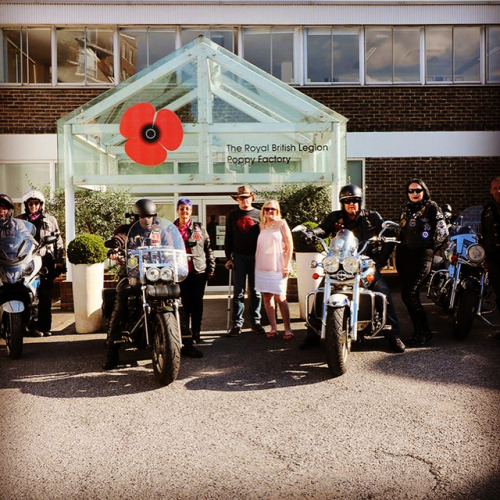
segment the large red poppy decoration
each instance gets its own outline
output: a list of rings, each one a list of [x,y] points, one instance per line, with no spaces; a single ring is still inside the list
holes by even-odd
[[[181,145],[183,138],[183,131],[182,124],[177,116],[171,110],[163,109],[157,112],[151,103],[139,103],[127,109],[122,118],[120,124],[120,132],[127,140],[125,144],[125,153],[136,163],[148,166],[154,166],[163,163],[166,159],[169,151],[174,151]]]

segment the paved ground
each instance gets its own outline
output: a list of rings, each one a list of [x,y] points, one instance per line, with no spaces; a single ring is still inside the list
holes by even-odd
[[[304,352],[296,348],[305,331],[303,321],[294,319],[295,341],[273,340],[248,332],[235,339],[224,338],[227,299],[215,295],[206,299],[204,359],[183,359],[179,379],[167,388],[155,385],[149,359],[142,353],[126,353],[127,368],[101,373],[104,334],[75,335],[72,314],[56,313],[53,338],[27,338],[22,360],[8,361],[4,347],[0,345],[0,435],[2,440],[0,470],[0,499],[8,499],[260,499],[498,499],[500,488],[500,383],[499,379],[500,341],[495,338],[495,329],[476,322],[471,337],[464,343],[453,342],[449,333],[449,319],[433,306],[427,306],[433,328],[437,331],[432,346],[398,355],[390,353],[383,339],[375,339],[353,354],[348,372],[340,378],[331,379],[321,349]],[[397,307],[405,332],[409,327],[404,308],[397,299]],[[298,317],[298,304],[292,304],[292,316]]]

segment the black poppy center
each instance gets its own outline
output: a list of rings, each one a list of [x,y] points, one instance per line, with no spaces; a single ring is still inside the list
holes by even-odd
[[[147,124],[142,130],[142,136],[145,141],[151,143],[155,142],[159,139],[160,135],[160,130],[153,124]]]

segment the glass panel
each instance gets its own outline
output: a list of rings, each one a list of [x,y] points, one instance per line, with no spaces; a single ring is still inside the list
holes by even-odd
[[[22,66],[23,62],[22,51],[21,30],[2,30],[2,57],[2,82],[17,83],[22,83]]]
[[[120,53],[121,75],[122,82],[143,69],[148,65],[148,35],[146,30],[127,30],[120,30]]]
[[[426,41],[426,64],[427,82],[431,83],[436,82],[452,82],[452,28],[442,28],[427,28],[425,33]]]
[[[495,82],[500,82],[500,27],[489,27],[487,34],[487,52],[488,56],[487,65],[488,70],[487,81],[492,83]]]
[[[292,31],[285,31],[273,30],[271,34],[272,36],[272,75],[288,83],[294,82],[293,63],[293,50],[294,36]]]
[[[164,163],[160,165],[154,166],[148,166],[148,167],[133,163],[125,162],[124,163],[120,162],[118,165],[118,171],[119,175],[144,175],[167,174],[174,174],[174,167],[173,163]]]
[[[109,84],[114,82],[113,40],[113,30],[105,28],[86,28],[86,75],[88,84],[100,84],[105,83]]]
[[[149,65],[153,64],[167,55],[175,51],[175,31],[171,30],[164,30],[150,29],[149,34]]]
[[[324,30],[308,29],[306,34],[307,50],[307,69],[306,80],[308,83],[319,82],[331,82],[332,74],[332,42],[330,30]]]
[[[480,27],[456,27],[454,30],[454,82],[480,82]]]
[[[37,186],[42,186],[50,183],[50,169],[49,164],[16,164],[0,163],[0,185],[3,192],[7,193],[12,198],[20,198],[32,185]]]
[[[199,173],[199,167],[198,163],[179,163],[178,168],[179,174],[195,174]]]
[[[394,52],[394,82],[420,82],[420,28],[394,28],[393,34]]]
[[[363,181],[363,160],[347,160],[347,184],[354,184],[363,188],[364,188]]]
[[[365,33],[365,60],[366,82],[392,82],[393,76],[393,65],[392,32],[391,28],[366,28]]]
[[[360,79],[359,70],[359,30],[341,29],[334,29],[332,38],[333,52],[333,82],[340,82],[359,83]]]
[[[244,56],[246,60],[271,74],[271,33],[268,31],[245,30],[243,36],[244,52]]]
[[[70,29],[62,28],[57,30],[57,70],[58,82],[67,83],[85,83],[85,36],[84,29]]]
[[[230,51],[234,51],[234,41],[233,30],[216,30],[204,29],[201,28],[197,29],[183,29],[181,33],[181,42],[183,46],[190,42],[199,36],[202,35]]]

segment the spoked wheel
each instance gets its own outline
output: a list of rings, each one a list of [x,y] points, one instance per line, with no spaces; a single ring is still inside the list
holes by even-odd
[[[327,359],[327,363],[330,371],[334,377],[340,376],[346,372],[347,368],[348,360],[351,349],[351,340],[348,336],[348,321],[349,317],[347,308],[343,307],[337,308],[328,307],[325,332],[325,344]]]
[[[23,341],[23,337],[25,329],[23,318],[23,313],[19,312],[17,313],[4,313],[3,318],[3,325],[7,348],[7,352],[10,359],[17,359],[22,355]]]
[[[180,359],[181,343],[178,323],[175,315],[172,311],[167,313],[156,313],[153,319],[153,346],[152,359],[155,378],[162,385],[167,385],[173,382],[177,377],[180,366]]]
[[[477,290],[471,289],[463,289],[459,295],[456,308],[453,315],[453,337],[458,340],[464,340],[468,335],[472,327],[473,321],[476,315],[479,299],[479,294]]]

